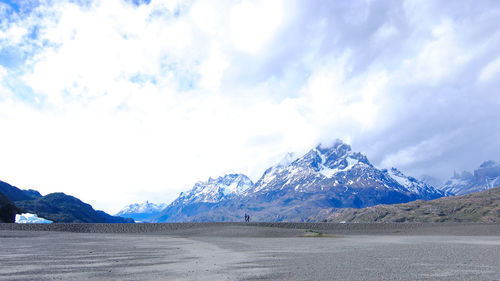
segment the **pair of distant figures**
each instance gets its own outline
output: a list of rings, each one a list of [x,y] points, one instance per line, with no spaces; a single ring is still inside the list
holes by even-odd
[[[245,222],[249,222],[250,220],[250,216],[249,215],[245,213]]]

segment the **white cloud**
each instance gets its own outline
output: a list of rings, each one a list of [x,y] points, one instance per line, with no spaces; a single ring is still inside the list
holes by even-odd
[[[443,153],[443,149],[453,138],[458,136],[458,132],[452,132],[454,133],[443,135],[436,135],[428,139],[423,140],[414,145],[402,148],[401,150],[397,150],[385,156],[384,160],[381,162],[381,166],[387,168],[396,167],[401,165],[405,165],[414,164],[418,162],[423,162],[434,159],[439,156]]]
[[[486,82],[490,80],[495,77],[500,75],[500,57],[498,57],[498,58],[492,61],[485,66],[481,71],[478,78],[479,82]]]
[[[423,46],[419,46],[419,51],[417,56],[405,61],[406,72],[412,76],[412,80],[421,80],[427,83],[435,83],[447,77],[453,77],[453,73],[468,62],[473,56],[473,49],[469,49],[465,50],[461,48],[460,43],[456,38],[458,31],[456,26],[449,20],[445,20],[438,25],[433,27],[431,31],[432,36],[431,40],[427,41]]]
[[[266,1],[242,1],[231,8],[229,25],[234,46],[239,50],[253,54],[259,51],[272,37],[284,18],[282,14],[284,3],[279,0],[268,0]]]
[[[386,23],[377,29],[373,36],[373,44],[378,45],[383,45],[383,44],[388,42],[389,41],[398,33],[398,28],[391,23]]]
[[[222,77],[224,72],[228,67],[229,63],[224,54],[215,45],[210,52],[208,57],[200,66],[199,72],[201,77],[199,84],[200,84],[200,87],[215,91],[219,89]]]
[[[308,106],[309,113],[311,123],[325,130],[331,130],[345,139],[356,132],[373,129],[375,125],[378,127],[379,110],[378,105],[381,100],[385,99],[385,88],[388,82],[387,74],[383,71],[371,71],[358,77],[353,78],[351,69],[352,53],[348,51],[340,57],[325,62],[321,67],[317,67],[302,90],[304,94],[301,104]]]
[[[26,28],[16,25],[14,25],[5,31],[0,32],[0,40],[8,40],[9,45],[14,45],[19,44],[27,32]]]
[[[86,7],[64,2],[35,8],[35,12],[12,17],[7,24],[0,25],[0,48],[22,54],[0,68],[0,129],[10,138],[0,138],[2,179],[24,188],[36,188],[44,193],[62,191],[76,196],[100,208],[115,211],[127,203],[146,200],[168,201],[197,181],[231,172],[243,172],[256,180],[266,168],[288,151],[302,153],[320,142],[327,143],[339,138],[352,143],[354,148],[366,152],[375,165],[394,165],[410,171],[424,171],[430,161],[451,163],[451,151],[473,147],[473,141],[488,139],[486,131],[470,124],[481,124],[493,131],[500,126],[490,120],[500,117],[493,109],[493,97],[499,50],[489,35],[471,23],[476,15],[460,14],[454,5],[440,7],[436,2],[406,1],[402,4],[362,1],[354,5],[337,2],[324,4],[289,1],[156,1],[138,6],[125,1],[97,1]],[[459,163],[466,163],[499,152],[483,149],[474,159],[462,157]],[[479,89],[467,77],[492,82]],[[38,38],[29,37],[35,26]],[[454,131],[461,127],[460,141]]]
[[[0,80],[2,80],[7,74],[7,70],[3,67],[0,65]]]

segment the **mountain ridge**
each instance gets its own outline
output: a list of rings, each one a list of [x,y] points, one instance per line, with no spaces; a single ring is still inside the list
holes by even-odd
[[[158,204],[150,203],[148,200],[142,203],[138,203],[130,204],[121,209],[115,216],[134,219],[137,222],[150,222],[155,217],[159,214],[159,212],[169,205],[164,203]]]
[[[102,211],[96,210],[89,204],[83,202],[77,198],[60,192],[48,194],[43,197],[38,191],[31,189],[27,190],[23,190],[0,180],[0,193],[4,195],[16,208],[17,214],[22,212],[34,214],[57,223],[134,223],[133,219],[129,219],[112,216]],[[2,214],[7,214],[9,211],[2,211]],[[15,222],[10,220],[8,222]]]
[[[496,223],[500,222],[500,186],[480,192],[470,193],[466,195],[458,196],[446,197],[428,201],[418,200],[407,203],[390,205],[380,205],[369,207],[362,209],[338,209],[327,218],[328,222],[364,223],[373,222],[387,223],[398,222],[481,222]]]
[[[440,187],[440,189],[446,192],[452,193],[456,195],[464,195],[469,193],[482,191],[500,185],[500,164],[499,164],[492,160],[484,161],[473,173],[466,171],[460,173],[454,172],[453,176]]]
[[[375,168],[369,161],[367,157],[359,152],[353,152],[349,145],[338,140],[329,146],[319,145],[300,157],[293,159],[288,155],[275,165],[267,169],[255,184],[247,184],[242,192],[234,193],[227,197],[221,195],[220,189],[209,188],[211,179],[203,184],[197,183],[190,191],[181,194],[155,218],[155,222],[210,221],[239,221],[245,212],[250,213],[255,220],[278,221],[311,221],[325,218],[328,213],[337,208],[370,206],[382,203],[396,203],[407,202],[418,199],[433,199],[445,196],[444,192],[436,189],[412,177],[407,177],[396,169],[389,170]],[[206,200],[205,194],[211,194],[210,200]]]

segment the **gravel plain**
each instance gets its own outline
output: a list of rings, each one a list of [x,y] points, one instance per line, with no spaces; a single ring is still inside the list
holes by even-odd
[[[341,224],[319,223],[190,223],[186,224],[63,224],[39,225],[0,224],[0,280],[500,280],[500,224]]]

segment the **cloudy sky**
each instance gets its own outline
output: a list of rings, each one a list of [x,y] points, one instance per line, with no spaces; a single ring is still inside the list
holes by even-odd
[[[246,173],[253,181],[287,152],[303,153],[320,143],[328,143],[338,138],[350,143],[354,150],[364,152],[377,167],[397,167],[411,176],[431,175],[445,180],[456,170],[471,170],[487,159],[500,160],[500,3],[496,1],[319,1],[298,1],[290,0],[234,1],[80,0],[68,1],[0,0],[0,179],[23,188],[34,188],[44,193],[61,191],[113,213],[126,204],[139,201],[168,202],[198,181],[232,172]]]

